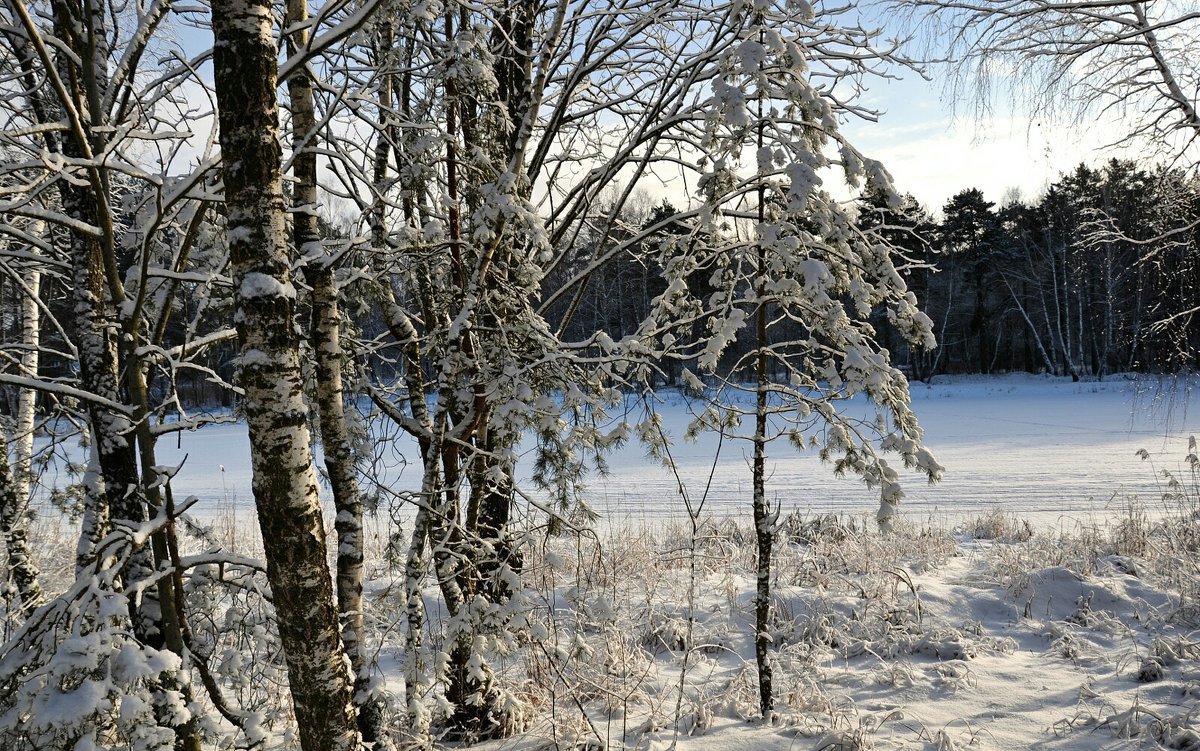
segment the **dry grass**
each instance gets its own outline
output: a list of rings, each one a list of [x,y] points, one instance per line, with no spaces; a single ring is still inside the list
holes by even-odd
[[[491,643],[489,661],[530,722],[527,732],[554,748],[645,746],[644,739],[701,733],[722,720],[756,718],[757,688],[750,636],[755,555],[750,525],[727,519],[702,521],[695,533],[684,523],[548,537],[540,530],[529,530],[523,539],[523,608]],[[1164,516],[1131,501],[1108,524],[1081,524],[1065,533],[1040,530],[1013,514],[992,512],[952,530],[901,525],[884,537],[867,518],[791,515],[780,522],[773,568],[775,599],[771,626],[776,655],[777,728],[828,748],[870,749],[890,714],[862,710],[829,672],[830,661],[866,660],[865,681],[900,692],[926,682],[948,692],[974,692],[979,678],[972,666],[979,656],[1011,653],[1013,642],[990,635],[978,622],[938,623],[927,617],[917,579],[971,550],[989,580],[1015,592],[1029,572],[1058,566],[1088,576],[1115,565],[1180,595],[1175,621],[1200,624],[1200,523],[1191,512]],[[240,707],[262,713],[267,730],[285,734],[290,724],[282,665],[269,608],[251,574],[236,582],[212,567],[194,571],[187,604],[203,653]],[[367,553],[370,651],[401,708],[400,667],[413,657],[403,650],[402,573],[388,552],[398,532],[392,519],[370,516],[364,538]],[[219,511],[205,536],[185,538],[185,553],[214,549],[252,558],[261,556],[261,541],[251,513],[232,506]],[[1090,726],[1132,729],[1171,743],[1195,733],[1192,721],[1132,707],[1126,712],[1089,710]],[[51,591],[71,577],[75,528],[42,520],[32,530]],[[1075,620],[1048,629],[1046,652],[1059,658],[1087,662],[1093,647],[1086,634],[1105,630],[1104,620],[1081,609]],[[1129,656],[1131,674],[1148,666],[1169,671],[1200,656],[1194,640],[1163,637],[1146,654]],[[965,726],[923,730],[924,741],[939,749],[974,746],[978,732]],[[446,624],[435,585],[426,590],[431,620],[423,661],[433,664]],[[436,713],[437,694],[424,697]],[[932,660],[936,670],[917,668]]]

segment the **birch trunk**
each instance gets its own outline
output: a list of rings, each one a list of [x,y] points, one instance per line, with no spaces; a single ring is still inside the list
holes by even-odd
[[[107,252],[102,240],[77,232],[71,239],[71,255],[75,319],[77,330],[80,378],[83,389],[111,403],[124,403],[119,388],[115,317],[105,270]],[[94,510],[96,517],[140,523],[148,519],[133,443],[134,424],[129,415],[93,401],[88,403],[89,420],[104,494],[96,498],[106,508]],[[93,226],[98,223],[97,203],[104,199],[87,186],[63,185],[62,194],[64,214]],[[156,596],[142,599],[139,608],[131,598],[131,615],[138,638],[156,647],[163,646],[158,624],[160,615]],[[127,585],[151,576],[153,569],[151,551],[144,546],[134,551],[123,574]],[[68,157],[81,157],[70,147],[73,139],[68,139],[64,151]]]
[[[111,404],[134,404],[124,410],[89,402],[88,411],[98,478],[90,476],[77,563],[79,570],[92,566],[96,542],[103,533],[108,519],[139,524],[148,520],[146,486],[139,478],[135,436],[141,437],[144,468],[153,467],[153,444],[145,417],[148,410],[144,377],[139,359],[134,356],[137,326],[122,327],[117,312],[126,300],[118,265],[115,225],[108,172],[94,155],[104,152],[109,131],[108,114],[102,105],[109,86],[107,6],[87,0],[78,8],[60,0],[53,3],[55,35],[67,45],[72,55],[61,55],[57,62],[60,77],[70,85],[59,93],[61,108],[72,115],[72,135],[62,141],[62,152],[68,159],[85,166],[85,180],[61,182],[60,191],[63,213],[81,225],[99,228],[99,235],[71,230],[70,258],[81,387]],[[129,598],[129,612],[136,638],[144,644],[184,655],[172,577],[160,577],[156,586]],[[121,576],[127,590],[152,576],[158,563],[165,562],[164,534],[155,533],[152,547],[139,545],[132,552]],[[199,726],[190,719],[179,725],[173,716],[156,711],[159,725],[174,732],[177,751],[200,751]],[[156,681],[155,690],[180,693],[186,703],[190,701],[190,687],[171,676]],[[121,393],[122,371],[125,375],[128,394]]]
[[[298,337],[294,325],[296,291],[291,283],[286,231],[276,93],[277,51],[272,31],[272,4],[266,0],[218,0],[213,3],[214,77],[218,99],[230,252],[236,294],[236,318],[241,356],[241,382],[251,443],[253,488],[301,744],[303,751],[351,751],[360,745],[350,674],[343,648],[326,557],[326,543],[301,378]]]
[[[112,403],[119,403],[117,336],[113,326],[115,302],[123,299],[115,256],[113,220],[107,198],[107,177],[92,155],[105,147],[105,115],[100,106],[107,83],[107,41],[104,8],[87,1],[80,8],[62,0],[51,3],[55,36],[67,47],[68,54],[59,54],[54,63],[64,87],[57,90],[58,103],[71,125],[60,150],[70,164],[85,165],[74,180],[59,182],[62,213],[79,225],[99,228],[99,235],[72,229],[69,254],[81,387]],[[92,535],[102,534],[107,518],[145,522],[146,512],[137,477],[136,459],[130,437],[132,426],[128,413],[89,402],[88,414],[100,482],[91,483],[79,549],[79,567],[91,565]],[[159,646],[156,604],[148,597],[138,607],[131,599],[130,613],[138,639]],[[151,575],[150,552],[143,547],[134,551],[123,573],[126,583]],[[21,16],[27,36],[36,33],[28,16]],[[39,117],[49,116],[44,106],[33,106]]]
[[[373,743],[376,751],[392,749],[387,730],[389,712],[383,697],[373,689],[364,641],[363,582],[364,578],[363,509],[359,487],[354,472],[354,461],[345,412],[341,361],[343,356],[340,335],[340,316],[333,270],[326,266],[307,266],[306,276],[312,289],[312,321],[310,337],[315,355],[320,429],[326,469],[332,490],[336,514],[335,531],[337,536],[336,579],[337,603],[342,622],[342,639],[355,676],[354,693],[360,729],[365,743]]]
[[[1027,326],[1027,330],[1032,335],[1037,350],[1048,373],[1055,373],[1054,364],[1046,350],[1039,332],[1014,288],[1005,275],[1001,274],[1001,278],[1009,292],[1014,304]]]
[[[390,280],[384,274],[381,286],[382,314],[392,336],[401,347],[404,379],[408,392],[409,418],[398,412],[387,411],[390,416],[417,439],[423,467],[423,489],[417,507],[410,544],[405,561],[406,661],[404,671],[405,697],[410,733],[415,737],[428,740],[431,718],[422,704],[431,683],[428,666],[422,659],[423,631],[426,618],[422,588],[426,572],[425,558],[430,526],[430,507],[439,489],[436,451],[432,449],[434,442],[434,427],[425,399],[425,385],[421,365],[420,335],[411,319],[397,302]],[[373,245],[378,256],[385,256],[387,248],[387,208],[383,199],[388,175],[388,157],[399,135],[394,125],[393,93],[408,121],[409,95],[407,84],[398,86],[392,73],[386,72],[377,90],[379,119],[372,169],[372,180],[377,192],[370,216]],[[389,25],[383,25],[376,42],[375,56],[382,61],[395,44],[395,30]],[[404,198],[405,221],[416,222],[412,197]],[[412,58],[410,35],[408,60]]]
[[[287,85],[292,117],[293,175],[293,241],[298,253],[307,261],[303,268],[311,293],[310,339],[315,358],[319,428],[327,472],[333,495],[335,509],[337,606],[341,620],[341,637],[355,677],[354,697],[362,739],[380,751],[389,747],[382,699],[371,691],[369,669],[364,652],[362,507],[343,402],[342,354],[338,297],[333,268],[323,256],[318,219],[317,162],[313,148],[317,130],[312,85],[307,68],[302,66],[288,78]],[[308,46],[307,7],[305,0],[288,0],[286,27],[294,30],[287,37],[289,53],[294,55]]]
[[[32,462],[36,399],[36,391],[24,387],[18,393],[14,437],[11,491],[0,498],[0,530],[3,534],[8,558],[9,572],[21,603],[21,609],[27,613],[41,604],[42,596],[38,571],[32,557],[28,542],[27,523],[28,505],[32,483]],[[36,379],[39,367],[40,313],[37,298],[40,291],[40,270],[32,267],[24,277],[25,290],[20,300],[20,314],[24,351],[21,357],[21,375]],[[7,454],[0,449],[0,455],[7,471]]]

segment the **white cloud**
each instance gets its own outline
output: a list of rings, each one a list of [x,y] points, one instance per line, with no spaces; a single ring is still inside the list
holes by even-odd
[[[939,99],[935,83],[906,81],[888,85],[870,95],[874,105],[886,111],[877,123],[850,123],[843,129],[852,143],[867,155],[882,161],[893,176],[900,191],[910,193],[936,213],[954,194],[969,188],[981,189],[990,201],[1000,202],[1010,188],[1017,188],[1025,199],[1034,198],[1064,173],[1082,162],[1094,164],[1113,157],[1137,157],[1138,150],[1107,148],[1119,140],[1124,130],[1113,120],[1089,123],[1085,126],[1054,123],[1012,112],[986,115],[979,118],[956,117],[952,105]]]

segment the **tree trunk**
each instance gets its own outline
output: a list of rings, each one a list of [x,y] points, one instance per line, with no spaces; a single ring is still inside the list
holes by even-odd
[[[33,479],[32,463],[37,400],[35,389],[24,388],[18,394],[14,434],[13,485],[13,503],[5,506],[0,516],[0,531],[5,539],[10,573],[23,609],[28,612],[40,604],[42,597],[38,573],[29,549],[26,524]],[[20,299],[19,312],[22,330],[21,340],[25,349],[21,357],[21,375],[36,379],[39,375],[41,310],[39,303],[41,274],[37,265],[30,267],[23,279],[24,289]],[[37,59],[24,34],[15,29],[6,34],[17,56],[28,103],[35,122],[42,124],[51,121],[44,98],[40,95],[36,82]],[[56,133],[49,131],[43,137],[47,152],[54,153],[60,152],[60,143]],[[30,228],[32,236],[42,236],[46,231],[45,223],[38,221]]]
[[[382,696],[372,690],[369,665],[364,645],[363,582],[364,578],[363,509],[359,487],[354,472],[354,461],[345,412],[341,361],[343,356],[340,340],[340,316],[333,270],[326,266],[317,267],[305,266],[305,274],[312,290],[312,318],[310,337],[315,356],[320,431],[326,469],[334,499],[337,546],[335,578],[338,608],[342,623],[342,639],[355,676],[355,703],[358,709],[360,729],[365,743],[374,743],[377,751],[392,748],[387,731],[387,708]]]
[[[254,495],[263,539],[270,583],[303,751],[350,751],[360,744],[350,676],[340,634],[331,578],[326,563],[326,544],[299,361],[299,341],[294,324],[296,292],[290,280],[279,143],[276,48],[272,34],[273,8],[269,0],[218,0],[213,3],[214,77],[219,109],[229,245],[236,296],[236,321],[241,355],[241,383],[250,437]]]
[[[114,307],[110,302],[110,289],[105,267],[110,254],[100,239],[81,233],[72,233],[71,247],[74,305],[81,387],[85,390],[115,404],[124,403],[119,388],[119,374]],[[133,436],[134,426],[129,414],[89,400],[87,408],[100,476],[103,482],[103,495],[94,499],[103,503],[104,509],[91,510],[96,517],[140,523],[148,520],[142,487],[139,481]],[[63,183],[61,189],[64,213],[86,224],[99,225],[97,205],[104,200],[87,185],[81,186]],[[140,640],[156,647],[162,647],[162,638],[157,624],[160,615],[156,596],[146,596],[139,607],[131,597],[130,608],[135,631]],[[152,575],[153,565],[150,549],[142,545],[132,553],[123,575],[127,586]],[[73,139],[65,139],[64,152],[68,157],[83,158],[74,147]]]
[[[86,165],[82,180],[59,183],[63,213],[83,225],[100,228],[99,235],[71,229],[70,256],[81,387],[107,402],[89,401],[87,406],[94,450],[87,485],[85,517],[77,557],[78,570],[100,563],[93,560],[96,542],[104,532],[109,519],[139,524],[148,520],[146,486],[139,478],[135,435],[142,436],[147,472],[152,465],[152,445],[145,444],[149,432],[145,383],[138,359],[131,356],[137,345],[133,327],[121,328],[118,313],[126,301],[117,260],[116,233],[109,176],[94,155],[104,150],[110,127],[101,104],[109,86],[106,6],[85,0],[80,9],[62,1],[53,3],[55,35],[67,45],[71,55],[60,55],[57,62],[60,77],[71,86],[59,94],[64,111],[77,113],[70,136],[62,139],[62,154],[70,160]],[[140,583],[154,575],[156,562],[166,561],[164,538],[161,532],[154,535],[153,546],[136,545],[119,577],[131,594],[128,606],[134,634],[140,643],[156,648],[166,646],[182,657],[184,653],[175,606],[173,577],[160,577],[155,587],[140,590]],[[198,724],[190,720],[179,726],[168,712],[156,712],[159,725],[174,732],[178,751],[200,751]],[[190,701],[189,687],[170,675],[155,680],[155,692],[181,693],[184,701]],[[122,365],[126,376],[128,395],[121,391]],[[133,403],[134,407],[123,409],[107,405]]]
[[[11,470],[8,455],[7,437],[0,430],[0,526],[7,555],[8,575],[15,586],[19,600],[17,611],[24,617],[41,603],[41,592],[36,569],[31,559],[25,525],[24,504],[18,494],[14,474]]]
[[[766,450],[768,423],[768,320],[765,282],[768,276],[766,250],[760,238],[757,249],[756,282],[757,309],[756,314],[756,400],[752,466],[752,509],[756,540],[755,653],[759,682],[759,703],[763,722],[769,721],[773,710],[773,673],[770,649],[772,641],[769,630],[771,606],[771,560],[773,548],[774,522],[766,498]],[[766,191],[765,179],[760,175],[758,191],[758,222],[760,227],[765,225]],[[758,148],[764,149],[764,107],[761,95],[758,101]],[[764,33],[760,31],[760,44]]]
[[[768,395],[766,339],[766,302],[760,298],[757,319],[758,351],[756,359],[757,381],[754,445],[752,464],[753,498],[753,515],[757,546],[755,615],[755,653],[759,679],[760,709],[764,720],[768,720],[773,710],[772,662],[769,650],[772,642],[769,629],[771,602],[770,576],[773,547],[774,523],[767,501],[765,485],[766,474],[765,459]]]
[[[17,592],[21,609],[27,613],[41,604],[42,594],[37,567],[32,558],[27,535],[28,505],[32,483],[32,463],[36,400],[36,391],[24,387],[18,393],[14,438],[12,473],[8,483],[0,483],[11,487],[11,493],[0,491],[0,531],[3,535],[8,558],[9,574]],[[37,378],[39,368],[40,310],[37,299],[40,288],[40,271],[32,267],[26,274],[19,307],[24,351],[21,357],[21,376]],[[0,460],[4,465],[0,470],[8,471],[7,453],[0,448]]]
[[[1049,373],[1055,373],[1055,367],[1045,348],[1040,335],[1038,331],[1016,291],[1005,275],[1001,274],[1001,278],[1011,295],[1016,308],[1021,315],[1027,326],[1027,334],[1032,336],[1041,360]]]
[[[286,81],[292,113],[293,176],[293,239],[296,250],[307,263],[302,267],[311,291],[310,341],[315,358],[320,437],[335,507],[337,605],[341,621],[341,636],[355,677],[354,696],[362,739],[380,751],[390,748],[382,699],[371,691],[369,670],[364,651],[362,506],[344,408],[339,306],[334,270],[323,256],[318,219],[317,160],[313,146],[317,136],[312,84],[306,67],[301,66]],[[288,0],[286,27],[293,30],[287,37],[289,53],[294,55],[306,47],[309,38],[306,0]]]

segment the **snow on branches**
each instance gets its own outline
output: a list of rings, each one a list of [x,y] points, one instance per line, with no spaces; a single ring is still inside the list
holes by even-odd
[[[870,316],[883,310],[889,324],[914,346],[933,346],[932,321],[921,312],[892,261],[891,247],[879,233],[858,226],[852,209],[832,196],[825,184],[838,176],[850,187],[866,185],[899,206],[900,200],[885,169],[856,150],[838,131],[838,122],[856,112],[844,103],[836,82],[850,73],[832,58],[863,60],[859,74],[868,73],[867,64],[889,59],[890,52],[876,49],[871,35],[858,29],[844,29],[783,4],[735,4],[733,15],[740,20],[739,40],[714,61],[715,76],[706,108],[701,164],[709,166],[698,185],[705,204],[685,241],[672,240],[672,249],[686,248],[688,260],[663,263],[668,290],[656,300],[654,313],[644,330],[655,334],[668,356],[694,361],[718,386],[705,392],[719,408],[744,413],[751,409],[734,397],[735,392],[765,390],[769,427],[765,440],[787,435],[799,449],[815,444],[838,472],[851,470],[882,491],[880,522],[886,524],[901,496],[897,475],[878,454],[898,451],[905,466],[921,471],[932,482],[943,470],[920,443],[921,432],[909,407],[908,383],[879,342]],[[837,403],[864,394],[876,410],[872,420],[840,411]],[[761,386],[745,385],[759,357],[765,358],[772,377]],[[701,311],[690,332],[670,324],[684,311]],[[765,325],[757,342],[754,329],[760,313]],[[836,85],[814,83],[832,78]]]

